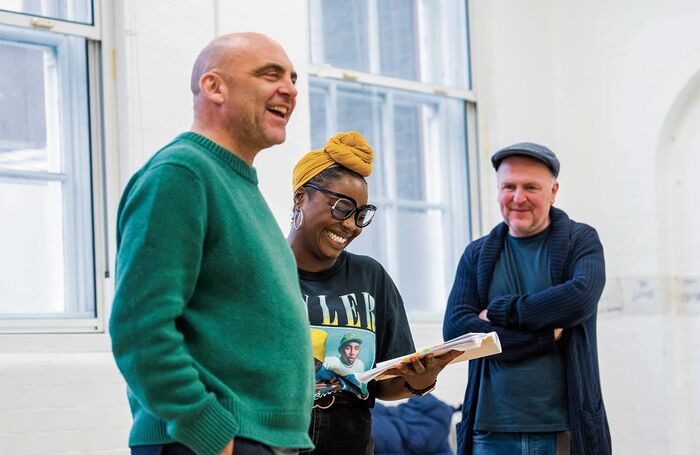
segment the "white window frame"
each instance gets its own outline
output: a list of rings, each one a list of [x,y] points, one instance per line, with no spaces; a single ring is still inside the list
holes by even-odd
[[[395,229],[397,208],[439,209],[448,214],[460,213],[460,209],[465,211],[466,222],[461,223],[457,220],[445,221],[444,226],[447,231],[444,239],[446,246],[444,253],[446,275],[444,279],[447,297],[454,277],[453,275],[464,248],[480,231],[481,209],[481,197],[479,187],[479,164],[476,121],[477,101],[475,91],[469,89],[402,79],[337,67],[327,64],[310,64],[308,68],[310,77],[340,81],[350,81],[385,88],[449,98],[462,101],[465,108],[465,120],[466,156],[464,160],[467,169],[460,169],[455,166],[450,166],[450,181],[454,185],[466,175],[467,179],[465,200],[460,202],[450,195],[448,206],[419,201],[401,201],[391,195],[374,201],[387,211],[387,230]],[[389,272],[393,277],[398,265],[398,241],[389,235],[387,250],[388,258],[376,258],[386,264]],[[412,320],[423,322],[442,322],[443,312],[413,310],[409,316]],[[327,127],[332,127],[335,117],[334,112],[328,112],[326,117]],[[378,68],[378,56],[370,55],[370,68]],[[313,51],[322,53],[322,40],[317,37],[313,41],[318,48]],[[335,109],[336,104],[332,90],[329,94],[331,110]],[[385,177],[391,180],[394,167],[389,165]],[[370,42],[379,38],[370,26]],[[376,16],[375,8],[370,8],[370,23]],[[467,27],[469,19],[471,6],[467,2]],[[395,185],[390,181],[384,185],[392,190]],[[383,116],[385,125],[391,120],[391,116]],[[460,231],[460,226],[464,226],[468,231],[467,235]],[[443,188],[454,195],[455,188]],[[468,45],[466,59],[471,58]],[[467,77],[467,81],[471,86],[471,77]],[[461,202],[469,206],[458,207]],[[370,49],[378,48],[370,44]],[[370,50],[371,54],[377,53]],[[316,2],[321,0],[310,0]]]
[[[367,26],[369,31],[368,42],[368,63],[369,71],[365,72],[349,69],[337,68],[331,65],[314,63],[313,58],[324,55],[324,44],[322,39],[312,39],[310,58],[312,62],[309,68],[311,72],[337,69],[342,71],[347,79],[361,78],[365,75],[375,76],[377,81],[383,81],[388,84],[398,84],[391,87],[400,87],[402,83],[416,84],[406,86],[406,90],[415,90],[427,93],[432,92],[467,99],[471,102],[476,102],[472,91],[458,88],[456,84],[449,84],[444,85],[406,79],[398,79],[381,75],[380,40],[379,36],[376,32],[380,26],[379,21],[378,0],[355,0],[366,4],[368,13]],[[463,0],[466,4],[465,10],[467,25],[466,35],[462,46],[456,46],[457,53],[465,52],[468,64],[464,71],[450,75],[449,80],[458,79],[465,79],[468,87],[472,86],[470,54],[471,31],[468,26],[471,6],[468,0]],[[459,19],[450,14],[445,8],[441,10],[437,21],[441,24],[451,24],[441,28],[440,32],[443,42],[453,42],[456,38],[450,35],[451,28]],[[424,3],[435,0],[417,0],[416,7],[418,18],[417,26],[419,31],[430,26],[425,11]],[[309,0],[309,14],[318,13],[323,0]],[[434,62],[422,62],[419,71],[420,79],[427,79],[428,69]],[[432,44],[418,39],[418,46],[421,56],[428,55],[427,49]],[[451,54],[440,59],[443,66],[458,56]],[[448,68],[443,68],[445,73],[449,73]]]
[[[93,24],[88,24],[41,16],[25,13],[0,10],[0,23],[23,28],[49,31],[64,34],[84,37],[91,41],[102,42],[102,3],[106,0],[92,0],[93,4]]]
[[[89,138],[80,138],[89,142],[90,157],[89,172],[92,183],[91,206],[65,210],[64,214],[64,226],[72,224],[76,216],[87,216],[92,225],[92,260],[90,265],[65,262],[67,268],[93,267],[94,281],[94,298],[95,318],[54,318],[37,316],[0,319],[0,352],[19,352],[38,349],[49,351],[85,350],[85,337],[80,335],[71,338],[68,334],[105,333],[110,276],[108,238],[106,175],[107,171],[105,149],[108,137],[111,144],[116,134],[114,126],[114,98],[115,84],[113,40],[112,30],[106,31],[101,24],[113,16],[114,6],[112,0],[93,0],[93,24],[86,24],[16,12],[0,11],[0,24],[31,30],[40,30],[87,38],[87,53],[86,64],[88,71],[87,83],[89,126]],[[108,345],[108,337],[104,336],[98,340],[92,339],[90,349],[104,350]],[[82,287],[66,298],[83,298],[87,287]],[[46,334],[63,334],[62,342],[48,341]],[[55,179],[57,174],[43,176],[33,172],[23,177]],[[70,198],[65,198],[67,205]]]

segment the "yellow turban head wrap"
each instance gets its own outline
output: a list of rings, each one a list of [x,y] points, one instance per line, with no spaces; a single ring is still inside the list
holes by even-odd
[[[364,137],[358,131],[351,131],[346,133],[342,132],[329,139],[322,149],[313,150],[302,157],[294,168],[292,182],[294,192],[324,170],[336,164],[341,165],[365,177],[371,175],[371,165],[374,155],[372,147],[368,145]]]

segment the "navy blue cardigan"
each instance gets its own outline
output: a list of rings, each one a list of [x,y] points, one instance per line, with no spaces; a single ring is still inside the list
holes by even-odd
[[[603,250],[596,231],[590,226],[571,220],[562,210],[552,207],[550,211],[550,238],[549,242],[550,268],[554,285],[548,289],[532,294],[503,296],[488,302],[488,292],[494,269],[503,247],[509,226],[501,222],[488,235],[469,244],[462,256],[448,301],[443,328],[444,339],[449,340],[465,333],[497,331],[504,351],[496,357],[501,361],[513,361],[531,358],[555,349],[554,328],[565,328],[559,342],[564,348],[566,364],[567,386],[572,455],[605,455],[611,453],[610,433],[602,398],[599,375],[596,336],[597,305],[605,284],[605,270]],[[457,426],[458,454],[471,454],[471,442],[482,367],[486,359],[476,359],[469,362],[468,382],[462,414],[462,422]],[[479,319],[478,314],[487,308],[490,322]]]

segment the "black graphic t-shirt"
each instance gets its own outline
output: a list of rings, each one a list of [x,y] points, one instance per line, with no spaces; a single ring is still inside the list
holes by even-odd
[[[307,308],[311,329],[314,361],[316,370],[316,400],[337,393],[349,393],[367,401],[370,407],[374,404],[374,383],[364,384],[355,379],[355,374],[373,368],[377,362],[412,353],[415,349],[401,297],[394,283],[381,265],[370,257],[343,252],[331,269],[315,273],[298,270],[302,295]]]

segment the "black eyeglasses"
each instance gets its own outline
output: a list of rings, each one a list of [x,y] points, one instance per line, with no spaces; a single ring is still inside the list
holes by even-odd
[[[376,212],[377,207],[373,205],[366,205],[359,207],[356,202],[352,197],[331,191],[311,183],[307,183],[302,186],[312,188],[321,192],[338,198],[331,207],[331,214],[334,219],[341,221],[347,219],[354,214],[354,221],[358,227],[363,228],[370,224]]]

